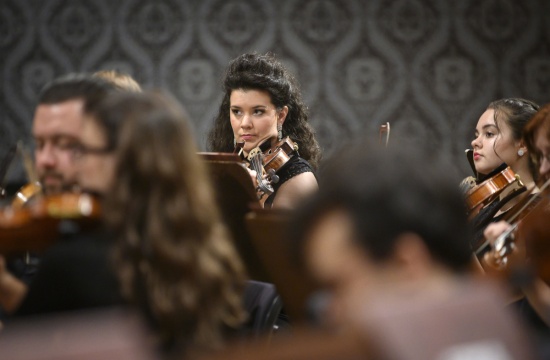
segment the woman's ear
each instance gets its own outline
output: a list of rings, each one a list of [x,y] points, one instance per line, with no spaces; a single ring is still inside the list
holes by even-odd
[[[288,106],[284,106],[278,113],[277,118],[277,123],[282,126],[284,123],[288,114],[289,108],[288,110]]]
[[[520,156],[520,157],[526,154],[527,154],[528,151],[526,146],[525,145],[525,144],[522,139],[519,143],[519,147],[517,151],[518,156]]]

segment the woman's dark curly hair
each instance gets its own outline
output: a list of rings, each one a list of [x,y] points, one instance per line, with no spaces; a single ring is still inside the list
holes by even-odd
[[[250,90],[260,90],[267,91],[275,107],[279,110],[286,106],[288,107],[288,114],[283,125],[282,133],[283,137],[288,136],[298,144],[301,157],[308,161],[316,169],[322,154],[315,138],[313,130],[308,122],[307,108],[303,102],[300,90],[296,80],[273,54],[268,53],[264,55],[249,53],[240,56],[231,61],[226,71],[223,82],[224,96],[212,129],[208,135],[208,146],[211,151],[224,152],[231,152],[234,148],[234,137],[230,122],[230,98],[232,91],[237,89]]]

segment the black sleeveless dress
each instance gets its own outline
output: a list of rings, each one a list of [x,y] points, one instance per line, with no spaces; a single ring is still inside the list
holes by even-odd
[[[273,185],[274,193],[269,196],[266,200],[264,204],[264,208],[271,208],[274,200],[277,194],[278,189],[287,181],[296,176],[303,173],[311,172],[315,175],[313,168],[306,160],[302,158],[297,154],[296,154],[291,157],[289,161],[282,166],[276,173],[279,177],[279,181]]]

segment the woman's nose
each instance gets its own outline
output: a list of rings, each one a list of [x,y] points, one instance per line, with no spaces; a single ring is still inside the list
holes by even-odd
[[[252,122],[249,116],[250,115],[244,114],[242,118],[241,125],[242,128],[249,128],[251,126]]]
[[[471,143],[472,148],[480,147],[479,146],[479,136],[478,136],[474,138]]]

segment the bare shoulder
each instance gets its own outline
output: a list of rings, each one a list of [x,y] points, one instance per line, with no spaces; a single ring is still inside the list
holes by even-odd
[[[293,177],[282,184],[278,191],[273,203],[273,208],[285,208],[289,209],[294,208],[306,197],[317,190],[318,188],[317,180],[312,172],[304,172]]]

